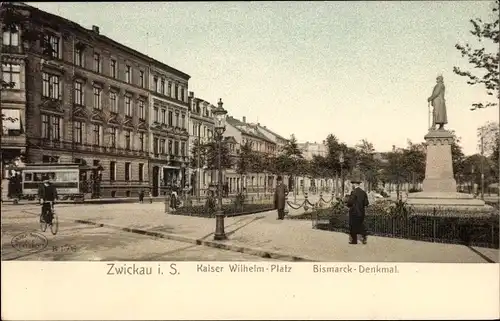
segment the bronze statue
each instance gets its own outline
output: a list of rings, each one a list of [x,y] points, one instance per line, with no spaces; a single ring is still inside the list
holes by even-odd
[[[431,102],[433,109],[433,119],[431,128],[435,129],[436,125],[440,125],[438,129],[443,129],[444,125],[448,123],[447,120],[447,116],[446,105],[444,96],[445,92],[445,87],[443,81],[443,76],[438,76],[436,79],[437,83],[434,88],[432,94],[428,99],[428,102]]]

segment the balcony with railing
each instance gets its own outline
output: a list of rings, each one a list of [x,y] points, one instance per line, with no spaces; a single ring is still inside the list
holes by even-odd
[[[122,156],[135,157],[146,157],[148,156],[146,151],[128,149],[126,148],[121,148],[110,146],[105,146],[90,144],[84,144],[76,142],[57,140],[52,139],[28,138],[28,145],[30,148],[49,149],[62,150],[78,152],[87,152],[107,154],[118,154]]]

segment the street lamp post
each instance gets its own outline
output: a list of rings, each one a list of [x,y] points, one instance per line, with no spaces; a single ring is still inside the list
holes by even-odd
[[[345,197],[344,196],[345,190],[344,180],[343,171],[344,157],[344,153],[341,151],[339,156],[340,168],[341,187],[342,195],[341,193],[341,198]]]
[[[218,103],[218,107],[213,110],[213,112],[215,119],[215,138],[217,143],[218,165],[217,163],[218,173],[218,203],[217,210],[215,215],[216,219],[216,228],[214,236],[214,240],[223,240],[227,239],[224,229],[224,214],[222,208],[222,165],[221,167],[222,151],[221,149],[223,134],[226,128],[225,124],[227,112],[223,107],[222,99],[220,99]]]

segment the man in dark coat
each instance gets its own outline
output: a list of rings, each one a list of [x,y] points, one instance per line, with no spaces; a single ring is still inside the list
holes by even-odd
[[[362,237],[362,243],[365,244],[367,243],[367,234],[364,223],[365,213],[365,208],[369,205],[368,196],[366,192],[360,188],[361,178],[354,176],[351,180],[352,186],[353,184],[353,189],[349,196],[347,201],[347,205],[349,208],[349,218],[350,240],[349,244],[357,244],[357,239],[359,233]]]
[[[281,176],[278,176],[277,180],[277,184],[274,196],[274,206],[276,210],[277,208],[278,214],[278,220],[283,220],[285,215],[285,208],[286,196],[288,195],[288,191],[287,186],[283,184],[283,180]]]

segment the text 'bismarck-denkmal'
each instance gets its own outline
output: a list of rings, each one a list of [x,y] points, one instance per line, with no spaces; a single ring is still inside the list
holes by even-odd
[[[196,264],[196,272],[209,273],[223,273],[227,272],[236,273],[264,273],[268,272],[275,273],[288,273],[292,271],[292,266],[285,264],[245,264],[238,263],[234,264]]]
[[[371,274],[395,274],[399,273],[398,265],[390,265],[390,266],[374,264],[375,265],[362,265],[360,264],[356,265],[352,264],[336,265],[324,264],[326,265],[318,264],[314,264],[312,267],[312,273],[325,273],[348,274],[352,273]]]

